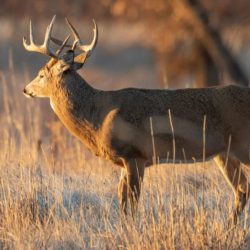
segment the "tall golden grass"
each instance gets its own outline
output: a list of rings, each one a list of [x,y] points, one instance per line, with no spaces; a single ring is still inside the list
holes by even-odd
[[[91,155],[80,142],[73,138],[68,133],[53,116],[51,111],[44,101],[37,100],[27,100],[22,94],[23,84],[18,83],[19,78],[10,60],[9,71],[1,72],[0,85],[0,127],[0,249],[7,249],[185,249],[249,249],[250,245],[249,236],[249,229],[248,206],[237,225],[233,226],[228,223],[232,213],[233,205],[233,194],[212,161],[205,164],[181,165],[157,165],[146,170],[142,195],[136,217],[134,221],[129,217],[125,219],[120,213],[116,193],[116,186],[119,175],[119,169]],[[24,73],[25,82],[29,80],[28,74]]]

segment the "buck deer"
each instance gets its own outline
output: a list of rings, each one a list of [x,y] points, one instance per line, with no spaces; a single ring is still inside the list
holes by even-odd
[[[235,216],[239,215],[247,203],[249,185],[245,174],[241,169],[240,164],[250,164],[249,156],[250,142],[250,89],[246,87],[228,86],[197,89],[157,90],[128,88],[115,91],[106,91],[98,90],[89,85],[77,72],[84,64],[86,60],[92,53],[97,43],[98,34],[97,25],[94,21],[94,36],[90,45],[83,44],[75,28],[66,18],[67,23],[74,37],[73,46],[67,45],[68,37],[62,42],[51,36],[53,25],[55,20],[55,16],[47,29],[43,45],[34,45],[33,38],[32,24],[30,22],[30,45],[23,38],[23,44],[26,50],[45,54],[51,57],[50,61],[40,70],[37,77],[26,86],[23,92],[28,97],[48,97],[52,108],[59,118],[70,132],[83,142],[94,154],[110,161],[122,168],[122,173],[118,188],[118,194],[121,207],[124,212],[128,212],[128,204],[134,214],[140,194],[145,168],[152,165],[154,161],[160,162],[168,159],[168,162],[175,163],[187,162],[192,163],[214,158],[225,178],[232,188],[235,195]],[[60,45],[60,49],[56,52],[50,46],[51,41]],[[63,54],[63,48],[72,47]],[[77,47],[80,52],[76,52]]]

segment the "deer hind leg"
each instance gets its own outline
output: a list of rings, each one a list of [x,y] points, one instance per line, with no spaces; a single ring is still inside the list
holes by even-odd
[[[230,156],[227,158],[225,154],[217,155],[214,159],[223,175],[229,184],[232,188],[234,192],[235,198],[235,203],[234,220],[236,224],[237,220],[237,219],[243,210],[246,204],[249,197],[249,187],[250,189],[249,183],[245,174],[242,170],[240,165],[240,161],[237,158]]]
[[[121,208],[124,213],[127,214],[128,208],[128,204],[130,207],[132,216],[134,217],[139,199],[141,190],[141,185],[143,180],[144,174],[144,161],[140,159],[132,159],[134,160],[124,161],[124,167],[125,167],[122,171],[121,177],[118,186],[118,195],[120,203]]]

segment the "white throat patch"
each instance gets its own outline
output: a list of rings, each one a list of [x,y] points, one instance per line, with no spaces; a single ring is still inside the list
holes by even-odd
[[[52,101],[50,99],[50,105],[54,112],[55,112],[55,107]]]

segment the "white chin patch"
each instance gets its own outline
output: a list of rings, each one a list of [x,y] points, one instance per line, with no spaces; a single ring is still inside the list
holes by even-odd
[[[22,93],[24,94],[26,98],[33,98],[35,96],[32,96],[26,93]]]
[[[55,111],[55,108],[53,103],[50,99],[50,105],[53,111]]]

